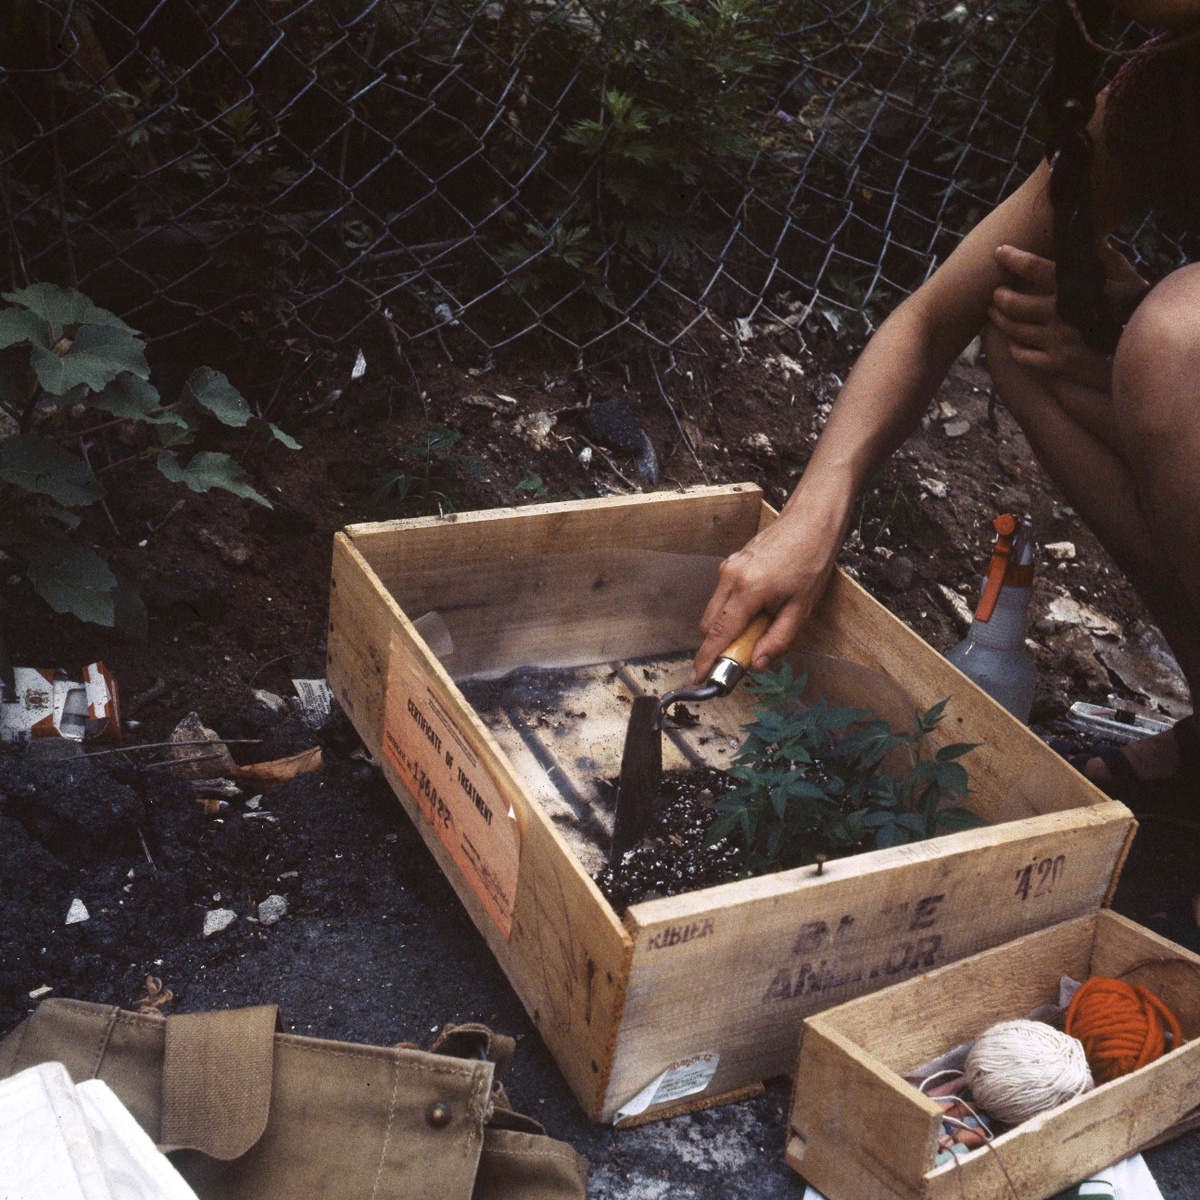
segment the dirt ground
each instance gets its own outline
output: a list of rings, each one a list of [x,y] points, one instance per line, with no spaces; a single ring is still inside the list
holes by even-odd
[[[305,445],[299,453],[274,445],[246,465],[275,506],[269,511],[221,494],[185,493],[152,476],[113,481],[106,517],[89,526],[90,539],[140,588],[150,610],[149,638],[141,644],[48,612],[17,575],[0,573],[10,648],[18,665],[71,667],[102,658],[120,681],[132,742],[159,742],[192,710],[226,738],[258,739],[231,746],[240,762],[272,758],[322,743],[329,769],[269,792],[253,817],[244,797],[213,817],[144,753],[51,764],[0,754],[0,1034],[30,1010],[34,990],[132,1006],[152,973],[174,992],[176,1011],[279,999],[289,1029],[351,1040],[429,1042],[440,1023],[481,1018],[523,1038],[512,1081],[514,1100],[590,1156],[595,1197],[802,1196],[803,1188],[781,1163],[786,1085],[753,1102],[619,1135],[587,1125],[477,933],[344,721],[318,733],[253,703],[252,687],[290,695],[290,679],[322,676],[331,535],[352,522],[649,488],[618,428],[602,442],[584,407],[620,398],[656,448],[660,487],[753,480],[779,505],[798,478],[854,350],[819,313],[802,322],[702,333],[690,352],[652,360],[643,352],[582,372],[554,359],[511,361],[486,370],[456,348],[400,372],[385,346],[365,346],[366,376],[350,380],[357,345],[308,371],[269,414]],[[1111,691],[1145,711],[1188,711],[1138,599],[1034,462],[1023,437],[1003,411],[989,415],[987,371],[967,357],[955,367],[924,425],[866,490],[841,565],[940,651],[962,637],[964,606],[973,606],[999,511],[1029,513],[1042,544],[1072,543],[1039,566],[1029,635],[1040,673],[1033,720],[1041,732],[1058,729],[1070,700],[1102,701]],[[1116,905],[1137,920],[1161,920],[1191,893],[1200,846],[1190,826],[1149,820],[1138,837]],[[1167,1198],[1188,1196],[1200,1147],[1186,1138],[1154,1159]],[[282,894],[288,914],[274,927],[252,923],[258,901]],[[200,935],[205,909],[236,910],[234,926],[205,940]],[[405,499],[376,495],[382,477],[401,469],[414,480]],[[408,449],[434,430],[460,434],[452,446],[425,455]],[[91,919],[68,927],[63,920],[73,898],[85,902]]]

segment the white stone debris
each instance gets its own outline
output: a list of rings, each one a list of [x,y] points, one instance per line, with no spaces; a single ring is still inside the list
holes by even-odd
[[[272,894],[259,903],[257,910],[259,922],[265,926],[273,925],[286,915],[288,908],[286,898],[278,894]]]
[[[1046,543],[1043,548],[1049,556],[1056,561],[1076,559],[1077,550],[1076,545],[1069,541],[1060,541],[1062,542]]]
[[[231,909],[220,908],[205,911],[202,936],[206,938],[229,928],[237,919],[237,914]]]
[[[1046,613],[1051,619],[1062,624],[1080,626],[1097,635],[1116,638],[1121,638],[1124,628],[1117,622],[1087,605],[1082,604],[1066,594],[1053,598]]]
[[[68,925],[88,921],[90,915],[86,906],[82,900],[78,898],[74,898],[71,903],[64,923]]]
[[[965,435],[971,429],[971,424],[969,420],[963,418],[946,422],[943,427],[944,434],[948,438],[956,438]]]

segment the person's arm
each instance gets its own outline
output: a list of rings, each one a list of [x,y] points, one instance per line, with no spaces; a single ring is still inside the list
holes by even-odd
[[[704,638],[693,664],[693,682],[703,677],[715,660],[761,610],[773,612],[776,619],[755,645],[751,667],[759,671],[789,646],[823,592],[850,522],[854,499],[865,482],[913,430],[953,363],[994,312],[1006,313],[1022,324],[1054,323],[1043,302],[1035,314],[1012,300],[1028,287],[1029,255],[1048,260],[1053,254],[1053,211],[1049,196],[1050,167],[1044,160],[1022,186],[970,231],[944,264],[884,322],[862,353],[842,389],[803,476],[776,521],[721,565],[719,583],[699,624]],[[1116,228],[1125,207],[1124,192],[1103,138],[1106,93],[1100,94],[1089,128],[1094,147],[1092,212],[1098,236]],[[1162,0],[1166,3],[1200,4],[1200,0]]]
[[[775,522],[722,564],[719,583],[700,623],[704,639],[694,661],[694,678],[701,678],[721,652],[763,608],[776,614],[771,626],[755,645],[752,667],[758,669],[787,648],[824,590],[850,521],[853,503],[861,487],[916,426],[950,367],[985,322],[993,293],[1008,278],[996,258],[997,247],[1008,244],[1044,256],[1052,253],[1052,212],[1048,194],[1049,169],[1044,162],[1013,195],[976,226],[928,281],[897,308],[870,340],[842,388],[802,479]]]

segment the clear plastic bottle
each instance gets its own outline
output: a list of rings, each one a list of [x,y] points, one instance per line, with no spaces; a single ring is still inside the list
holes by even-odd
[[[1025,644],[1029,605],[1031,600],[1035,545],[1029,527],[1010,513],[997,518],[994,526],[998,536],[989,567],[987,580],[967,636],[945,657],[1022,722],[1028,723],[1036,679],[1036,667]]]

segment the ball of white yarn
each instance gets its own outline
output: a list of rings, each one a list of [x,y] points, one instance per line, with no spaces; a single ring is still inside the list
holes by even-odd
[[[989,1028],[977,1039],[967,1056],[963,1072],[978,1107],[1007,1124],[1015,1125],[1092,1089],[1094,1084],[1082,1043],[1042,1022],[1021,1019],[1003,1022]]]

